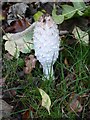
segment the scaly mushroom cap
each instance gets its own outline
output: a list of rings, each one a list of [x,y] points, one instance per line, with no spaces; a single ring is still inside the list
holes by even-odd
[[[38,20],[40,21],[37,21],[34,31],[34,37],[33,35],[34,43],[35,55],[41,64],[42,64],[44,70],[46,66],[48,66],[50,70],[51,65],[53,65],[58,57],[59,51],[59,37],[60,39],[59,35],[59,31],[57,27],[57,26],[53,20],[50,15],[44,15]]]

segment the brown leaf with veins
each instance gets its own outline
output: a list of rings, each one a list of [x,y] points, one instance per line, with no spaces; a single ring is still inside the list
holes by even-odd
[[[25,74],[27,74],[32,73],[30,72],[34,69],[32,68],[35,68],[36,63],[37,59],[33,56],[35,55],[30,55],[26,58],[25,59],[25,63],[26,67],[24,69]]]

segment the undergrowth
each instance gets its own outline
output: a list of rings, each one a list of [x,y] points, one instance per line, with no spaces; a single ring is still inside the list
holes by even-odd
[[[86,120],[85,119],[87,115],[86,111],[88,111],[90,103],[88,95],[86,98],[82,96],[89,94],[90,88],[90,73],[89,68],[90,70],[90,64],[89,60],[90,56],[89,51],[90,51],[90,47],[85,45],[80,42],[77,42],[71,45],[67,45],[66,43],[61,43],[64,48],[59,54],[58,60],[56,62],[54,66],[55,80],[43,81],[42,79],[43,75],[42,73],[42,69],[39,62],[37,62],[36,67],[29,75],[20,75],[23,70],[24,64],[24,63],[20,66],[17,59],[13,58],[12,60],[7,60],[7,58],[3,57],[3,77],[6,77],[5,85],[3,88],[3,93],[5,93],[5,91],[13,90],[17,91],[15,96],[10,96],[10,98],[2,98],[8,101],[11,105],[15,106],[11,115],[13,117],[17,116],[19,114],[23,113],[27,110],[29,110],[29,114],[30,118],[39,118],[46,119],[50,118],[55,119],[53,118],[60,119],[64,119],[65,118],[74,120],[78,119],[77,118]],[[37,88],[40,88],[44,90],[49,96],[52,102],[50,110],[51,114],[49,115],[46,109],[41,106],[41,99],[42,99],[39,92]],[[72,101],[76,103],[75,101],[77,97],[81,99],[82,112],[79,113],[79,109],[78,107],[76,111],[70,109],[70,105]],[[24,62],[24,55],[22,58]],[[65,58],[66,60],[68,62],[65,62]],[[75,96],[76,98],[72,97]]]

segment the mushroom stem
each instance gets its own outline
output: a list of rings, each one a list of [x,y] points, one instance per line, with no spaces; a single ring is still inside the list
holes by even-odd
[[[47,80],[48,79],[49,81],[50,78],[54,79],[53,70],[53,65],[43,65],[43,72]]]

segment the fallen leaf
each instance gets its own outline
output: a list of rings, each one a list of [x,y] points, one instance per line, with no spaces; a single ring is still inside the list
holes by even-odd
[[[17,49],[17,53],[16,57],[19,57],[19,52],[21,51],[23,53],[30,53],[31,49],[33,49],[33,39],[32,41],[33,34],[33,30],[36,23],[33,23],[31,26],[24,30],[24,31],[13,34],[8,33],[3,36],[3,40],[4,39],[9,41],[6,41],[5,46],[5,50],[6,50],[13,56],[14,56],[16,51]]]
[[[20,19],[19,19],[15,21],[15,22],[10,25],[10,27],[14,28],[13,29],[14,34],[15,33],[20,32],[24,30],[30,26],[30,23],[24,18]],[[12,31],[11,30],[11,32],[12,32]]]
[[[1,120],[1,118],[5,118],[9,117],[12,111],[13,107],[14,106],[11,106],[6,102],[4,100],[0,99],[0,119]]]
[[[67,58],[64,59],[64,63],[68,68],[69,64]]]
[[[82,106],[79,99],[80,97],[78,95],[74,94],[72,94],[70,98],[71,99],[70,102],[71,100],[70,105],[70,109],[74,112],[81,112],[83,107]]]
[[[43,90],[39,88],[38,89],[42,97],[42,106],[46,108],[50,116],[50,110],[51,102],[50,98],[47,93]]]
[[[30,117],[30,111],[29,110],[25,111],[22,115],[22,120],[28,120]]]
[[[19,56],[19,52],[15,44],[15,42],[11,41],[6,41],[5,44],[5,50],[7,50],[11,55],[16,57],[17,59]]]
[[[34,69],[32,68],[35,68],[36,63],[37,59],[33,56],[35,55],[29,55],[29,57],[25,59],[26,68],[25,66],[24,70],[25,74],[27,74],[32,73],[30,72]]]
[[[30,112],[34,113],[35,111],[35,109],[34,108],[30,106],[28,110],[27,110],[23,113],[22,114],[22,120],[27,120],[33,117],[30,116]]]
[[[25,3],[20,2],[22,3],[17,3],[9,7],[9,9],[7,15],[7,21],[9,25],[14,21],[16,21],[18,19],[18,15],[22,17],[26,17],[24,16],[26,11],[26,10],[29,6]]]
[[[75,26],[75,27],[72,32],[77,40],[81,43],[85,44],[86,45],[90,44],[89,43],[89,34],[86,32],[81,30],[79,27]]]

